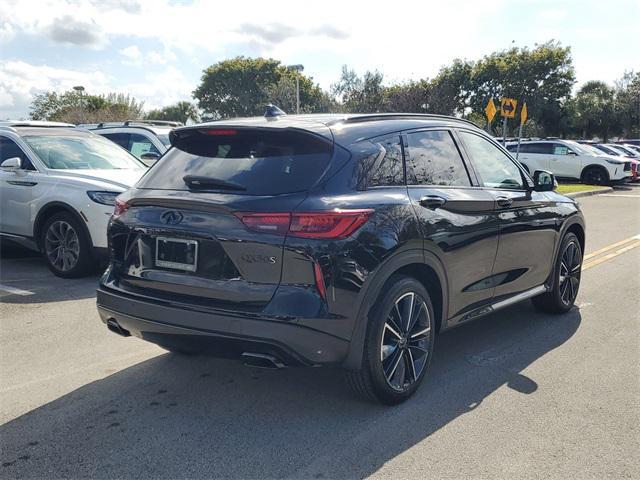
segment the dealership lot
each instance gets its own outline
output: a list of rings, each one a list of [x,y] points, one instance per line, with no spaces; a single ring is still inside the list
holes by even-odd
[[[634,239],[640,232],[640,186],[627,186],[608,195],[580,198],[587,222],[587,255],[598,252],[587,261],[576,309],[559,318],[536,313],[526,302],[438,337],[431,375],[413,399],[395,408],[372,405],[353,398],[344,387],[341,372],[327,369],[256,370],[225,360],[180,357],[133,338],[121,338],[108,332],[97,317],[94,292],[98,277],[66,281],[52,276],[40,259],[17,249],[4,249],[0,277],[0,434],[2,477],[116,477],[337,478],[366,476],[408,478],[535,478],[555,476],[569,478],[637,478],[640,474],[636,459],[640,444],[640,387],[638,338],[640,333],[640,248]]]

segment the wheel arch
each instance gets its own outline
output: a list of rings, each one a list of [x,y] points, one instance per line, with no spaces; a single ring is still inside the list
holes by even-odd
[[[42,229],[47,220],[52,216],[58,213],[65,212],[71,214],[81,226],[86,237],[93,248],[93,241],[85,220],[79,212],[67,203],[56,201],[48,203],[41,208],[36,216],[34,224],[33,235],[34,240],[40,251],[42,251],[41,239],[42,235]]]
[[[436,331],[440,330],[446,319],[448,300],[448,293],[446,273],[439,259],[430,253],[419,250],[410,250],[394,256],[380,265],[367,285],[363,290],[348,353],[343,365],[347,369],[355,370],[360,369],[367,328],[369,324],[368,317],[370,309],[374,306],[385,283],[393,274],[402,274],[414,277],[424,285],[430,295],[434,310],[436,326]]]
[[[584,180],[586,172],[590,170],[591,169],[598,169],[602,171],[606,174],[606,177],[607,181],[610,180],[610,176],[611,176],[608,169],[603,165],[599,164],[590,164],[582,168],[582,170],[580,176],[581,181]]]

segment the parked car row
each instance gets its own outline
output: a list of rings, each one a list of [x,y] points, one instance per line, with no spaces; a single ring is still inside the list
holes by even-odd
[[[160,158],[170,146],[169,135],[171,129],[181,125],[179,122],[174,122],[151,120],[137,120],[122,122],[108,122],[96,124],[82,124],[77,126],[89,130],[111,140],[125,149],[149,166]]]
[[[518,142],[508,142],[505,147],[513,154],[518,153],[518,159],[528,171],[545,170],[552,172],[555,176],[562,179],[575,180],[590,184],[601,185],[638,180],[640,156],[630,148],[625,147],[592,145],[569,140],[557,139],[546,139],[532,140],[524,139],[518,146]]]

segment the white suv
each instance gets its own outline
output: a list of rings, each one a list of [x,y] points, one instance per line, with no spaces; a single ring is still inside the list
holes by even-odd
[[[43,253],[50,269],[57,275],[63,277],[78,277],[89,273],[96,266],[99,255],[107,252],[106,228],[113,210],[116,196],[132,187],[146,170],[145,165],[133,156],[106,139],[70,125],[42,122],[0,122],[0,238],[7,238]]]
[[[631,177],[631,162],[604,153],[590,146],[567,140],[553,139],[548,140],[526,141],[521,141],[518,159],[529,172],[537,170],[546,170],[552,172],[556,177],[580,180],[584,183],[603,185],[615,182],[628,181]],[[508,143],[506,147],[515,157],[517,143]]]
[[[139,120],[137,121],[129,121],[117,123],[105,123],[86,125],[79,125],[79,127],[88,129],[95,133],[105,137],[111,140],[127,150],[139,159],[149,166],[159,159],[166,151],[170,147],[169,134],[172,128],[182,125],[178,122],[160,121],[151,121]]]

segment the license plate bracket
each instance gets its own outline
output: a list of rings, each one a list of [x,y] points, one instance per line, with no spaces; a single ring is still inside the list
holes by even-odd
[[[155,265],[159,267],[184,271],[195,272],[197,268],[198,254],[198,242],[194,240],[168,237],[156,237],[155,260]]]

